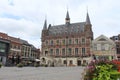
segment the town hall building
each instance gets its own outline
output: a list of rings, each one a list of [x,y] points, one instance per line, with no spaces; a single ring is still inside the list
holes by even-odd
[[[90,58],[91,54],[91,45],[93,38],[92,24],[91,23],[88,12],[87,11],[86,20],[87,21],[75,23],[71,23],[70,20],[69,12],[67,11],[66,17],[65,20],[65,24],[55,25],[51,25],[50,23],[47,27],[47,20],[45,20],[44,25],[42,30],[41,43],[42,41],[41,52],[41,64],[51,66],[79,66],[83,64],[87,64]]]

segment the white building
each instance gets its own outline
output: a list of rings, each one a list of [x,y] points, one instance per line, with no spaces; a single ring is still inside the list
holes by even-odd
[[[100,36],[96,38],[96,39],[92,41],[92,55],[96,55],[95,56],[94,58],[99,59],[107,59],[108,60],[117,59],[116,52],[116,47],[115,49],[116,45],[117,44],[113,43],[115,42],[103,35],[100,35]]]

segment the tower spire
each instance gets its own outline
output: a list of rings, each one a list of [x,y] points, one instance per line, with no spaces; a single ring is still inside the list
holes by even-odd
[[[69,12],[67,10],[66,19],[70,19],[69,16]]]
[[[86,24],[91,24],[91,23],[88,12],[87,10],[86,22]]]
[[[48,29],[47,28],[47,20],[45,19],[43,29],[44,30]]]
[[[66,24],[70,24],[70,19],[68,9],[67,12],[65,20]]]

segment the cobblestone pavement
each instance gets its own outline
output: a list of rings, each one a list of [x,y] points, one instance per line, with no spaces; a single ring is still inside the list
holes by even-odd
[[[81,78],[81,74],[83,71],[83,67],[25,67],[21,68],[15,67],[3,67],[1,68],[0,69],[0,80],[80,80]]]

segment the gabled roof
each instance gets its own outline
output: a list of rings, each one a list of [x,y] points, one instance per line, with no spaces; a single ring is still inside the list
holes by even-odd
[[[103,42],[107,42],[114,43],[114,41],[113,41],[107,37],[103,35],[100,35],[100,36],[93,40],[93,43]]]
[[[79,23],[72,23],[68,25],[65,24],[61,25],[52,26],[50,27],[48,33],[49,31],[49,35],[63,34],[66,33],[64,34],[69,33],[74,33],[83,32],[84,30],[84,28],[85,22],[81,22]]]

